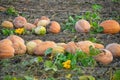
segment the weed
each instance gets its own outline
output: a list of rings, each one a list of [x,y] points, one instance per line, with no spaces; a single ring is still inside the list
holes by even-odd
[[[11,6],[12,7],[9,7],[6,11],[7,14],[10,15],[14,16],[18,16],[19,14],[17,10],[15,10],[15,8]]]
[[[15,32],[15,30],[13,29],[8,29],[4,28],[1,30],[1,34],[5,35],[3,36],[8,36],[14,34]]]

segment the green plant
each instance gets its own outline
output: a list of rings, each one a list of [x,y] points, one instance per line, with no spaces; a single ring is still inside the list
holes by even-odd
[[[13,29],[8,29],[4,28],[1,30],[1,34],[5,35],[3,36],[8,36],[14,34],[15,32],[15,30]]]
[[[6,11],[7,14],[10,15],[15,16],[19,15],[18,11],[16,10],[15,9],[12,5],[11,7],[9,7]]]
[[[120,80],[120,70],[117,70],[113,75],[113,76],[112,80]]]

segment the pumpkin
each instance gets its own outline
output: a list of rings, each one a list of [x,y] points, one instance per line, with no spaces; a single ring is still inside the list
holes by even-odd
[[[25,42],[22,38],[16,35],[11,35],[6,38],[12,41],[12,43],[19,42],[23,43],[24,45]]]
[[[55,45],[60,46],[64,48],[66,48],[66,45],[68,44],[64,43],[58,43]]]
[[[20,42],[15,42],[13,43],[13,47],[15,50],[15,54],[25,54],[27,49],[26,48],[25,44],[24,44]]]
[[[15,50],[15,54],[24,54],[26,51],[26,47],[24,43],[25,43],[23,39],[21,37],[14,35],[10,35],[10,37],[9,35],[7,39],[11,40],[13,45],[13,47]]]
[[[24,24],[28,22],[27,21],[24,17],[20,16],[16,17],[13,21],[14,26],[17,28],[25,27],[24,26]]]
[[[72,42],[67,43],[66,48],[65,46],[65,51],[71,53],[75,54],[78,49],[78,48],[75,43],[75,42],[72,41]]]
[[[14,57],[14,53],[15,51],[13,47],[11,46],[13,45],[3,43],[3,41],[0,41],[0,59],[2,59]]]
[[[57,44],[52,41],[44,41],[46,42],[41,42],[40,44],[35,47],[34,52],[36,55],[41,55],[41,56],[45,54],[45,51],[49,48],[54,48],[52,47],[57,46],[55,45]]]
[[[101,49],[101,53],[97,55],[94,57],[96,61],[101,62],[101,63],[106,65],[112,62],[113,58],[112,54],[109,50],[103,49]]]
[[[26,48],[27,46],[27,51],[29,54],[33,54],[34,52],[34,50],[37,45],[34,41],[29,41],[28,43],[27,41]]]
[[[89,22],[83,19],[78,21],[77,21],[75,25],[75,28],[77,32],[89,32],[89,31],[91,27]]]
[[[37,45],[42,42],[42,40],[38,39],[36,39],[31,41],[35,42]]]
[[[50,19],[48,17],[44,16],[43,15],[40,19],[36,19],[35,24],[37,24],[37,26],[42,26],[46,27],[50,22]]]
[[[89,48],[91,45],[94,49],[95,48],[94,44],[90,41],[81,41],[77,43],[76,44],[78,48],[79,48],[84,52],[88,54],[89,54]]]
[[[48,31],[52,33],[56,33],[55,34],[60,32],[61,28],[60,24],[58,22],[54,21],[53,20],[50,24],[49,28],[48,26]]]
[[[3,21],[1,25],[2,26],[5,28],[13,28],[14,27],[12,22],[8,21]]]
[[[12,45],[12,41],[8,39],[4,39],[0,41],[0,43]]]
[[[104,49],[104,45],[97,43],[93,43],[95,47],[95,48],[100,49]]]
[[[24,26],[25,29],[28,30],[33,30],[36,26],[33,24],[29,23],[25,23]]]
[[[52,49],[52,56],[54,56],[59,53],[61,54],[62,52],[62,55],[65,51],[65,48],[64,48],[60,46],[54,46]]]
[[[116,43],[110,43],[112,44],[108,44],[106,47],[106,49],[110,51],[113,55],[115,57],[120,57],[120,44]]]
[[[104,31],[103,30],[104,33],[113,34],[118,33],[120,30],[120,26],[118,22],[114,20],[106,20],[102,22],[101,21],[100,26],[103,27]]]
[[[46,28],[42,26],[39,26],[34,29],[35,30],[35,34],[41,35],[45,35],[46,33]]]

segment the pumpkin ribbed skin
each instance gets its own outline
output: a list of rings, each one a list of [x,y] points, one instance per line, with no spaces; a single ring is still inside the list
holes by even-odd
[[[60,32],[61,28],[59,23],[55,21],[52,21],[49,27],[49,32],[55,33],[56,34]]]
[[[2,22],[1,26],[3,26],[5,28],[13,28],[14,27],[12,22],[8,21],[3,21],[5,22]]]
[[[24,26],[24,24],[28,22],[27,21],[24,17],[20,16],[16,17],[13,21],[14,26],[17,28],[25,27]]]
[[[65,51],[67,51],[67,52],[75,54],[78,49],[78,48],[75,43],[76,42],[71,41],[73,42],[66,43],[68,44],[65,46]]]
[[[106,65],[112,62],[113,58],[112,54],[109,50],[103,49],[101,50],[102,52],[94,57],[96,61],[101,62],[101,63]]]
[[[114,43],[110,43],[112,44],[108,44],[106,47],[107,50],[111,51],[111,53],[112,53],[114,57],[120,57],[120,44]]]
[[[104,31],[104,33],[113,34],[118,33],[120,30],[120,26],[118,22],[114,20],[107,20],[102,22],[101,21],[100,26],[103,27]]]
[[[24,27],[26,30],[31,30],[35,28],[36,26],[33,24],[30,23],[26,23],[25,22]]]
[[[52,48],[57,45],[53,42],[51,41],[45,41],[47,42],[42,42],[38,45],[36,46],[34,50],[34,54],[38,55],[42,55],[43,56],[44,55],[46,50],[49,48]]]
[[[75,25],[75,28],[77,32],[89,32],[90,28],[91,28],[89,22],[83,19],[78,21],[77,21]]]

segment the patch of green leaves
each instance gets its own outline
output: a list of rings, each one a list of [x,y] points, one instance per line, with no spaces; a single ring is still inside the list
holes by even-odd
[[[120,80],[120,70],[117,70],[114,74],[112,80]]]
[[[17,16],[19,15],[17,10],[14,10],[16,9],[12,6],[10,7],[6,10],[6,12],[8,15]]]
[[[3,34],[4,36],[8,36],[14,34],[15,34],[15,30],[14,29],[10,29],[4,28],[1,30],[1,34]]]
[[[48,48],[45,52],[45,56],[51,54],[51,53],[53,49],[52,48]]]

